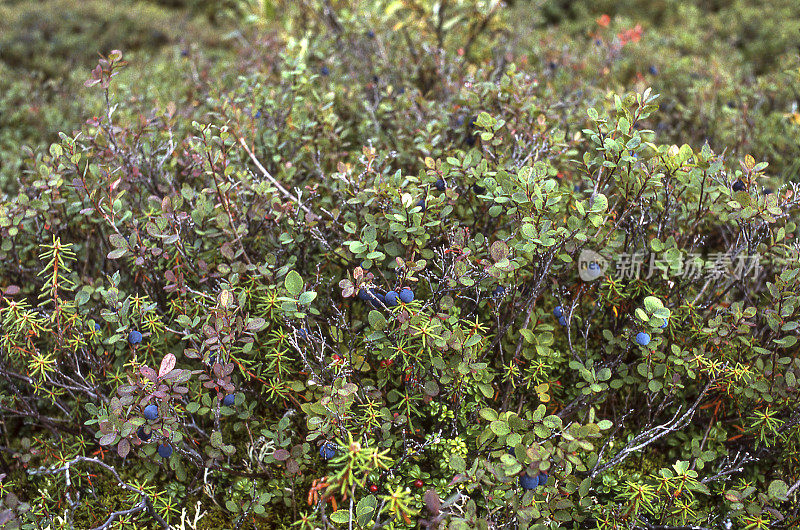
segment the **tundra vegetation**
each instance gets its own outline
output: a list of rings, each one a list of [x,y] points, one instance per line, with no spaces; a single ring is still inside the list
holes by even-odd
[[[376,0],[79,2],[18,0],[0,5],[0,519],[11,528],[286,528],[776,529],[800,527],[800,245],[800,112],[800,5],[793,0],[749,1]],[[579,275],[586,251],[607,261],[590,261],[591,281]]]

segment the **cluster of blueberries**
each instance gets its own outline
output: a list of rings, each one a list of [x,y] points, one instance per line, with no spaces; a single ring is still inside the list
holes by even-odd
[[[553,315],[557,318],[560,325],[564,327],[568,326],[567,325],[567,322],[566,317],[564,314],[562,306],[557,306],[553,311]]]
[[[151,403],[144,408],[143,415],[146,420],[151,421],[158,419],[159,414],[159,410],[156,404]],[[158,455],[165,459],[169,458],[173,454],[173,449],[170,444],[165,442],[158,445],[157,450]],[[143,442],[148,442],[152,436],[152,432],[147,432],[143,426],[141,425],[137,431],[138,438]],[[231,407],[234,406],[236,394],[227,394],[222,401],[223,405]]]
[[[532,476],[526,472],[520,476],[519,482],[521,487],[525,490],[534,490],[536,487],[545,485],[549,477],[547,473],[541,472],[538,475]]]
[[[641,346],[646,346],[650,343],[651,339],[650,335],[645,332],[638,332],[635,337],[635,342]],[[661,326],[658,326],[662,329],[666,329],[668,322],[665,318]]]
[[[143,411],[143,415],[147,420],[152,421],[157,419],[159,413],[157,404],[148,404]],[[158,445],[157,452],[162,458],[167,459],[172,455],[173,449],[171,445],[165,442]],[[145,442],[149,441],[152,435],[152,432],[146,432],[143,425],[137,431],[137,435],[141,441]]]
[[[360,289],[358,293],[358,298],[363,301],[370,303],[374,308],[378,309],[383,306],[390,307],[394,307],[401,303],[406,304],[411,303],[414,299],[414,291],[406,287],[399,291],[391,290],[383,295],[377,288],[364,289]]]

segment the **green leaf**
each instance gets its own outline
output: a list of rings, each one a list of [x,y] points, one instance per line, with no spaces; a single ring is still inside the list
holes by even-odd
[[[498,420],[498,415],[496,411],[490,408],[486,407],[479,412],[480,416],[488,421],[492,422]]]
[[[511,430],[506,422],[498,420],[494,421],[490,424],[490,429],[498,436],[503,436],[509,434]]]
[[[782,480],[775,480],[770,483],[768,489],[768,493],[771,498],[779,500],[784,501],[788,500],[787,494],[788,490],[787,484]]]
[[[112,260],[117,259],[123,256],[127,253],[127,248],[119,248],[109,252],[107,255],[107,258]]]
[[[284,282],[287,290],[290,294],[296,297],[302,292],[303,288],[303,281],[301,275],[292,269],[287,275]]]
[[[464,459],[460,456],[456,454],[450,454],[449,464],[452,469],[458,473],[465,471],[466,467],[466,463]]]
[[[349,510],[338,510],[329,516],[332,522],[339,524],[344,524],[349,522],[350,518],[350,514]]]
[[[371,327],[376,330],[381,330],[385,328],[387,323],[386,319],[380,311],[375,310],[371,310],[368,315],[368,319]]]

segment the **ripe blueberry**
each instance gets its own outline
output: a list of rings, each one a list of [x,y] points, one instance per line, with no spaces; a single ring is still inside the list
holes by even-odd
[[[558,318],[562,317],[563,313],[563,309],[561,306],[557,306],[553,311],[553,315],[557,318]]]
[[[741,191],[745,189],[745,185],[743,181],[740,179],[733,184],[732,189],[736,192]]]
[[[474,192],[479,195],[483,194],[486,192],[486,188],[477,184],[474,184],[473,187]],[[474,142],[474,137],[473,140]]]
[[[644,332],[640,332],[636,335],[635,339],[637,343],[638,344],[642,346],[647,346],[650,342],[650,335]]]
[[[128,341],[131,345],[135,345],[141,343],[142,339],[142,335],[139,331],[135,330],[131,330],[128,337]]]
[[[137,435],[141,441],[146,442],[151,438],[152,434],[152,432],[148,433],[144,431],[144,426],[141,426],[137,431]]]
[[[369,30],[367,33],[367,36],[370,38],[374,38],[375,36],[375,32],[373,30]]]
[[[562,317],[559,317],[558,321],[561,326],[566,327],[567,325],[567,320],[565,316],[560,316]]]
[[[320,70],[321,75],[326,76],[328,76],[330,72],[327,66],[322,66]]]
[[[658,71],[656,67],[657,66],[651,65],[649,68],[649,73],[652,75],[657,75]]]
[[[658,326],[662,329],[664,329],[666,328],[668,324],[668,320],[667,319],[663,319],[663,322],[661,326]]]
[[[446,182],[442,179],[438,179],[434,184],[435,188],[439,191],[444,191],[446,187]]]
[[[153,420],[157,419],[158,415],[158,406],[155,404],[150,404],[145,407],[143,412],[143,416],[148,420]]]
[[[157,449],[158,454],[163,458],[168,458],[172,455],[173,451],[173,449],[170,445],[166,444],[160,444]]]
[[[370,301],[371,305],[376,308],[381,308],[384,303],[385,305],[385,300],[384,295],[379,292],[378,290],[373,288],[369,290]]]
[[[398,305],[398,293],[392,289],[391,291],[387,292],[384,298],[387,307],[393,307]]]
[[[95,323],[94,327],[95,331],[100,332],[101,330],[101,328],[99,324],[97,323]]]
[[[536,488],[539,484],[539,476],[531,476],[526,473],[521,475],[519,480],[521,487],[525,490],[532,490]]]
[[[302,340],[307,340],[308,338],[308,334],[307,330],[303,328],[299,328],[297,331],[297,337]]]
[[[426,209],[426,204],[424,199],[420,199],[417,203],[416,206],[419,206],[424,212]]]
[[[225,406],[231,407],[234,405],[235,401],[236,394],[227,394],[223,399],[222,404]]]
[[[407,304],[414,300],[414,292],[409,288],[403,288],[399,294],[399,298],[402,303]]]
[[[493,289],[492,294],[493,296],[497,297],[501,296],[505,293],[505,289],[503,286],[499,285]]]
[[[337,446],[331,442],[326,442],[320,447],[319,452],[320,456],[324,459],[327,460],[334,457],[337,451]]]
[[[538,477],[540,486],[545,486],[549,477],[548,473],[542,472],[538,475]]]

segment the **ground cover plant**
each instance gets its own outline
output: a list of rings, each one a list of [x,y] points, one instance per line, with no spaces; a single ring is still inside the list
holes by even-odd
[[[90,109],[49,144],[31,128],[2,136],[21,155],[5,168],[0,207],[0,520],[10,528],[796,528],[800,522],[800,357],[800,280],[795,102],[800,75],[795,33],[769,21],[799,13],[793,3],[773,2],[762,26],[748,24],[751,4],[597,2],[362,2],[161,2],[146,9],[181,9],[233,40],[211,54],[188,42],[164,45],[155,60],[109,48],[94,65],[69,71],[81,80],[80,99],[54,123]],[[0,103],[19,110],[22,91],[36,76],[19,81]],[[731,53],[712,39],[727,33],[741,40]]]

